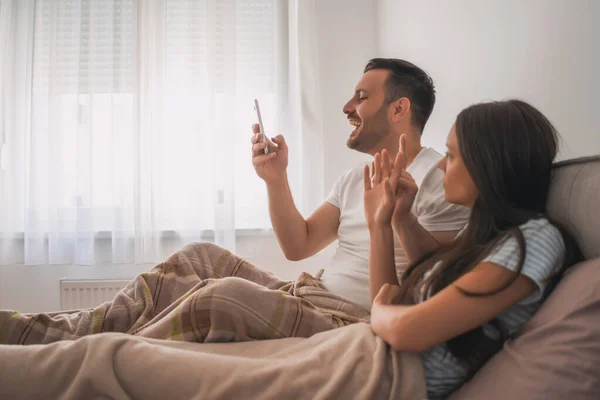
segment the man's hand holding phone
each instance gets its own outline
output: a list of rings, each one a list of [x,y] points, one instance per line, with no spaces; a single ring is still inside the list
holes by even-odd
[[[278,135],[271,140],[264,135],[264,128],[257,101],[255,101],[255,106],[259,123],[252,126],[253,133],[252,138],[252,157],[253,165],[259,177],[264,180],[267,184],[282,184],[286,182],[286,171],[288,163],[288,147],[282,135]]]

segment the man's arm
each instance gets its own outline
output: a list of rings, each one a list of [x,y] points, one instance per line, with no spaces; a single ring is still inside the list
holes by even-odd
[[[337,239],[337,231],[339,226],[340,210],[332,204],[325,202],[305,220],[294,205],[293,199],[287,178],[280,183],[267,184],[271,221],[278,241],[287,259],[294,261],[302,260],[315,254]]]
[[[306,220],[301,215],[294,204],[286,172],[288,161],[288,148],[283,136],[279,135],[271,140],[262,141],[262,136],[258,134],[259,130],[258,124],[253,124],[252,155],[253,164],[258,176],[266,182],[269,200],[270,217],[278,241],[287,259],[295,261],[301,260],[313,255],[335,240],[337,236],[340,214],[339,208],[329,203],[324,203]],[[263,154],[266,146],[269,150],[268,154]]]

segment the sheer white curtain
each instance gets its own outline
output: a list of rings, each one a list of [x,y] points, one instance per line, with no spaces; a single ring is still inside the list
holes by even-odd
[[[27,171],[26,148],[29,144],[31,95],[34,12],[34,0],[14,1],[0,0],[0,174],[0,264],[11,264],[24,262],[24,247],[23,234],[25,227],[25,178]]]
[[[290,164],[291,183],[300,210],[307,211],[322,200],[322,148],[318,82],[316,58],[313,1],[249,0],[111,0],[2,0],[1,77],[2,83],[0,177],[2,202],[0,264],[44,264],[145,263],[159,261],[188,241],[209,240],[235,251],[236,232],[270,229],[265,188],[252,169],[250,157],[250,124],[255,120],[252,98],[259,98],[268,135],[284,132],[292,149]]]

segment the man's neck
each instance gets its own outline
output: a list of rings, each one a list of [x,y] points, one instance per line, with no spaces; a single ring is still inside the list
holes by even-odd
[[[405,156],[407,159],[407,165],[411,164],[417,156],[423,147],[420,140],[421,134],[413,131],[405,134],[406,139],[405,146]],[[375,152],[380,152],[384,149],[387,149],[390,159],[394,161],[399,150],[399,142],[400,134],[391,134],[381,144],[380,149]]]

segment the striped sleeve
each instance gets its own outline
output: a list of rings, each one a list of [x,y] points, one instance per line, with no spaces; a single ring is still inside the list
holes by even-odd
[[[545,219],[529,220],[520,227],[525,240],[525,259],[521,274],[530,278],[539,289],[519,303],[523,304],[530,304],[540,300],[551,278],[562,266],[565,250],[565,245],[560,231]],[[517,239],[511,236],[497,244],[483,262],[491,262],[511,270],[517,271],[520,253]]]

